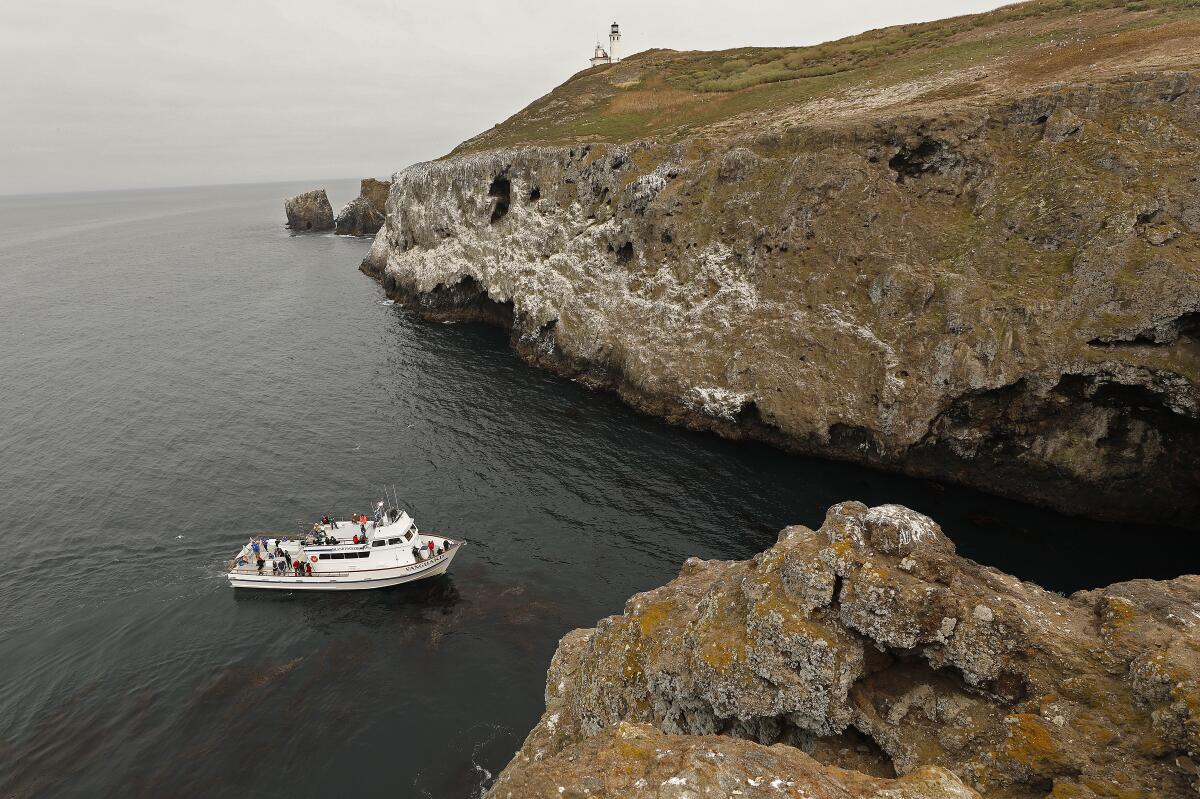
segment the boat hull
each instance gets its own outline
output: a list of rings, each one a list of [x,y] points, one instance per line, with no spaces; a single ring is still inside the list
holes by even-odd
[[[236,571],[227,573],[231,586],[236,589],[257,589],[295,591],[343,591],[366,590],[393,587],[445,574],[455,556],[461,547],[461,543],[444,554],[436,557],[432,560],[388,569],[339,572],[300,577],[288,575],[260,575],[254,572]]]

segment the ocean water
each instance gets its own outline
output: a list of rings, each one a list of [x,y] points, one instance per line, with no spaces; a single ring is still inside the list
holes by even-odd
[[[1061,591],[1197,570],[1195,550],[1178,531],[1084,522],[957,488],[804,458],[675,428],[632,412],[613,398],[524,365],[510,353],[504,333],[482,326],[427,324],[383,303],[382,289],[355,269],[370,241],[317,234],[292,235],[282,227],[282,198],[310,186],[297,184],[0,198],[0,517],[3,521],[4,580],[0,581],[0,796],[405,796],[478,796],[541,715],[545,669],[561,635],[621,609],[627,596],[669,581],[687,557],[744,559],[771,544],[786,523],[819,524],[828,505],[846,499],[903,503],[934,516],[966,555]],[[223,579],[223,564],[253,531],[295,531],[320,515],[366,510],[386,486],[409,502],[421,527],[470,541],[444,579],[387,591],[334,595],[236,595]],[[335,207],[354,196],[356,183],[328,184]]]

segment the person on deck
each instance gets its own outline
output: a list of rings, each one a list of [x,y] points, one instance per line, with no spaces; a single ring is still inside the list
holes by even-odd
[[[292,565],[296,576],[303,576],[301,564],[299,560],[295,560]]]
[[[428,545],[429,556],[433,558],[435,546],[431,540]]]
[[[313,572],[312,571],[312,567],[311,563],[306,563],[305,566],[306,574],[311,577]]]
[[[256,558],[257,568],[257,574],[262,575],[263,573],[265,562],[264,558],[260,555]]]

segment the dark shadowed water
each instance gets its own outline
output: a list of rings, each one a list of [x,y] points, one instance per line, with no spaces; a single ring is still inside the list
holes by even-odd
[[[545,668],[561,634],[620,610],[627,596],[669,581],[686,557],[745,558],[768,546],[786,523],[819,524],[828,505],[844,499],[905,503],[937,518],[965,554],[1060,591],[1102,585],[1120,578],[1173,576],[1198,566],[1180,534],[1082,522],[958,489],[783,454],[670,427],[627,410],[616,399],[520,364],[499,331],[472,325],[430,325],[382,304],[381,288],[355,270],[369,242],[323,235],[291,235],[281,226],[283,196],[308,187],[276,185],[0,199],[0,502],[5,560],[0,588],[0,795],[30,795],[471,796],[506,762],[541,712]],[[424,528],[471,540],[446,579],[368,594],[235,596],[223,577],[222,564],[255,530],[292,530],[322,514],[365,510],[384,484],[397,486]],[[354,182],[329,185],[335,207],[352,197]]]

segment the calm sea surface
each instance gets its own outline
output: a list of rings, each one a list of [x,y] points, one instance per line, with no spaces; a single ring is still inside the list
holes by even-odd
[[[686,557],[745,558],[769,545],[788,523],[819,524],[828,505],[843,499],[905,503],[937,518],[965,555],[1062,591],[1197,570],[1194,551],[1181,534],[1083,522],[962,490],[794,456],[681,430],[631,412],[615,399],[520,364],[500,332],[479,326],[424,324],[383,303],[381,288],[355,270],[370,242],[324,235],[291,235],[282,227],[282,199],[306,184],[0,198],[0,502],[4,561],[0,592],[0,795],[432,796],[471,797],[503,766],[541,713],[544,671],[561,635],[621,609],[627,596],[671,580]],[[254,531],[293,531],[320,515],[365,510],[393,484],[424,529],[469,539],[448,577],[415,586],[355,595],[234,595],[221,566]],[[336,208],[356,194],[355,181],[328,184]]]

